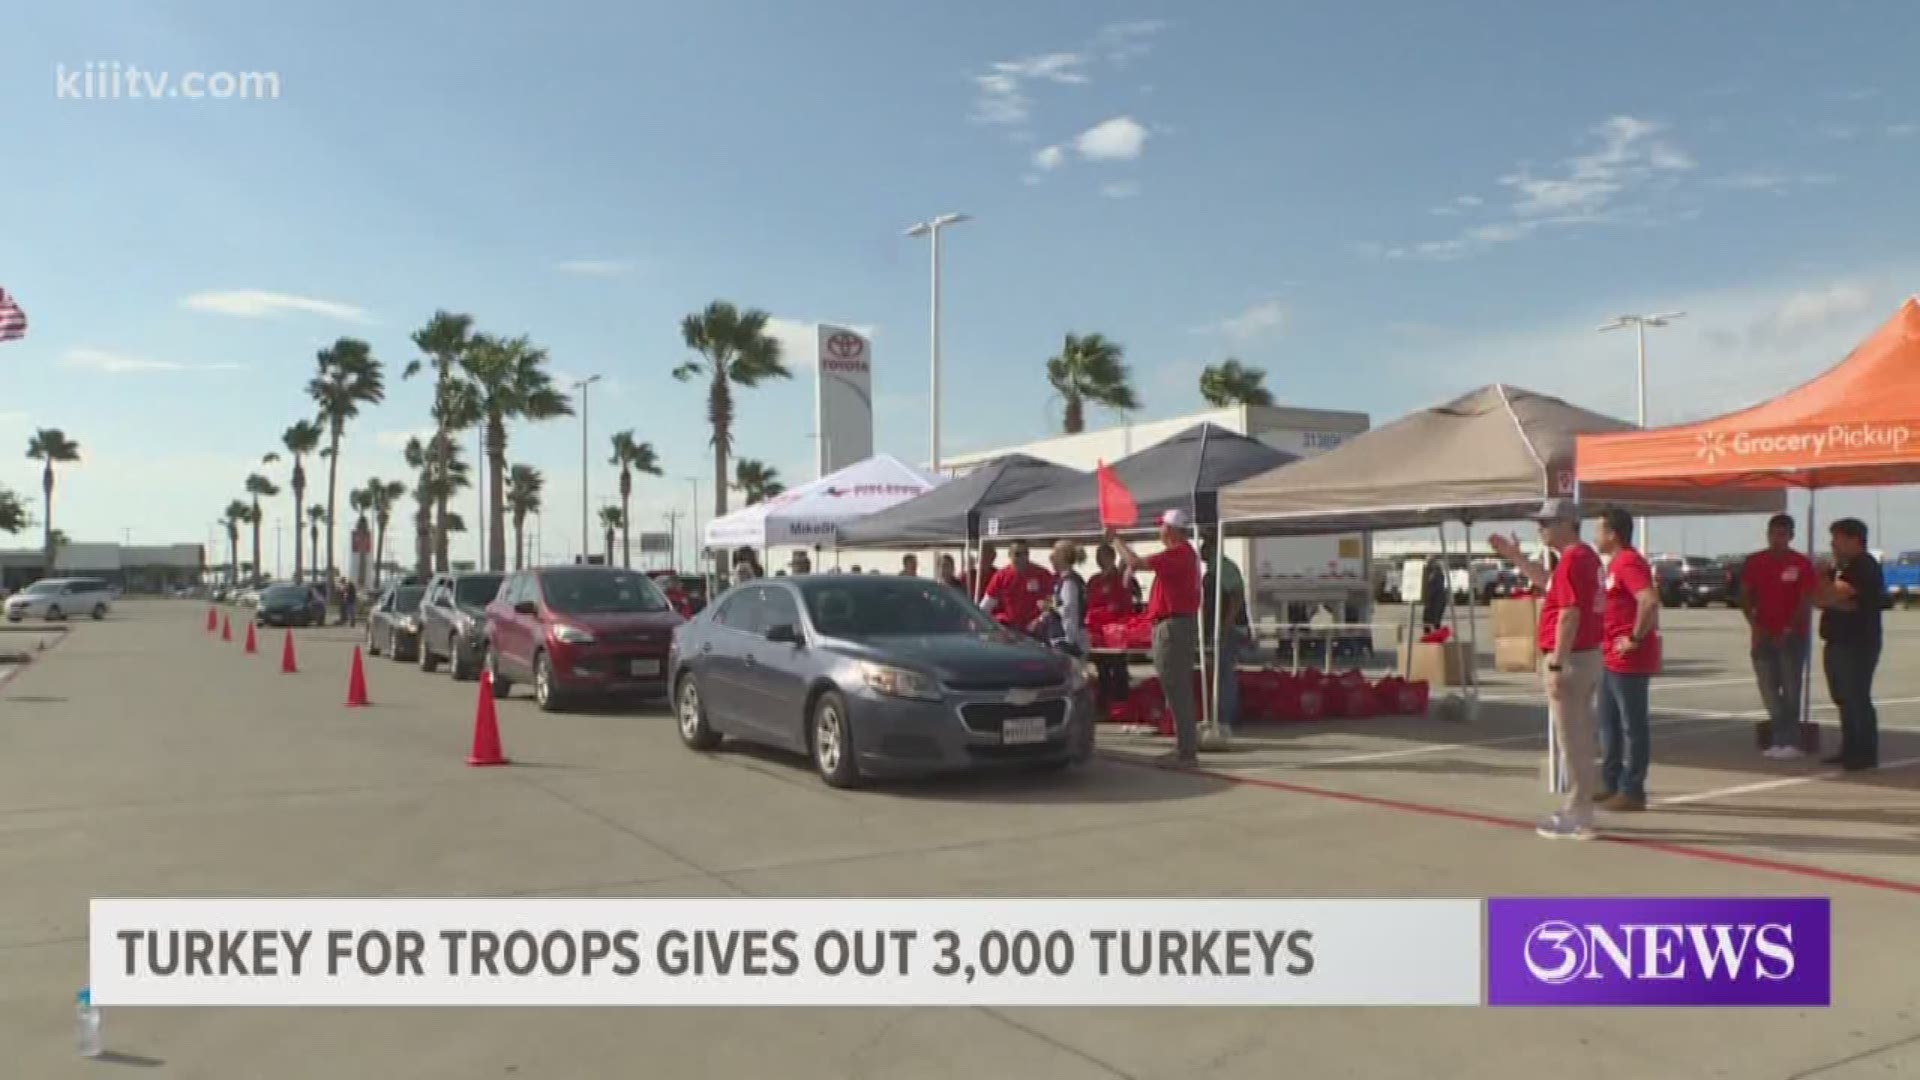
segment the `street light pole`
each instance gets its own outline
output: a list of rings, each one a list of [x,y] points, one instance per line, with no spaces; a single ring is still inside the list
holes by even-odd
[[[590,481],[588,469],[589,405],[589,387],[603,377],[596,373],[574,383],[574,389],[579,393],[581,404],[581,456],[582,470],[580,504],[581,536],[580,561],[584,565],[587,561],[590,550],[588,509]]]
[[[1597,329],[1601,333],[1633,326],[1636,332],[1636,388],[1637,406],[1636,423],[1643,429],[1647,427],[1647,371],[1645,337],[1645,329],[1649,326],[1657,328],[1666,326],[1685,315],[1681,310],[1648,315],[1633,314],[1623,315]],[[1646,517],[1638,521],[1636,543],[1643,552],[1652,552]]]
[[[945,227],[970,220],[970,216],[963,213],[947,213],[909,227],[904,234],[909,237],[927,236],[930,241],[930,355],[929,436],[930,440],[929,471],[939,471],[941,458],[940,422],[941,418],[940,315],[940,231]]]

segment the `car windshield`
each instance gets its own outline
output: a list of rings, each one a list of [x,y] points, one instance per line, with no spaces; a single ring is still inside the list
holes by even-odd
[[[66,583],[59,580],[42,580],[29,585],[22,591],[22,595],[41,595],[60,592]]]
[[[668,610],[668,604],[661,590],[645,574],[618,570],[582,569],[545,571],[541,575],[541,587],[547,606],[555,611],[568,614],[624,613],[660,612]]]
[[[424,588],[417,586],[406,586],[398,589],[395,594],[394,604],[395,610],[406,611],[411,611],[419,607],[424,595]]]
[[[268,588],[261,595],[262,603],[300,604],[308,602],[310,594],[306,588],[293,585],[282,585]]]
[[[849,575],[829,575],[804,578],[800,587],[813,623],[822,634],[852,639],[937,635],[1001,635],[1001,629],[962,595],[945,586],[930,581],[893,577],[856,577]]]
[[[481,574],[459,578],[454,588],[456,603],[467,606],[482,607],[494,600],[499,591],[504,575],[488,574]]]

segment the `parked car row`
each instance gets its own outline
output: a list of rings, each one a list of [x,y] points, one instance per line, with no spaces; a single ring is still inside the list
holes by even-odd
[[[555,713],[577,702],[618,697],[671,697],[684,745],[705,752],[732,738],[806,754],[827,784],[847,787],[873,777],[1004,766],[1058,769],[1091,757],[1095,706],[1077,661],[1003,629],[954,591],[919,578],[830,575],[761,579],[736,586],[688,620],[649,574],[608,567],[563,565],[506,573],[449,573],[393,584],[372,603],[366,630],[366,651],[435,671],[443,660],[455,680],[488,672],[495,698],[526,684],[541,710]]]

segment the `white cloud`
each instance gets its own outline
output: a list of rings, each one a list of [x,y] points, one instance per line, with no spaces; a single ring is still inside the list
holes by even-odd
[[[1454,199],[1454,203],[1463,208],[1475,208],[1480,206],[1484,203],[1484,199],[1479,196],[1469,194],[1458,196]]]
[[[112,374],[125,374],[179,372],[214,372],[243,370],[243,365],[231,363],[191,363],[157,359],[87,347],[71,348],[62,355],[60,362],[63,367]]]
[[[1904,122],[1887,125],[1884,133],[1890,138],[1906,138],[1920,132],[1920,124]]]
[[[1010,60],[993,62],[988,73],[975,76],[976,94],[972,118],[979,123],[1008,126],[1024,125],[1030,119],[1032,103],[1025,89],[1026,83],[1039,82],[1061,85],[1079,85],[1090,81],[1085,69],[1088,61],[1087,55],[1071,52],[1057,52]]]
[[[776,316],[769,319],[766,333],[780,343],[782,362],[797,374],[811,371],[816,367],[819,342],[817,321],[790,319]],[[832,322],[837,326],[844,326],[864,336],[871,342],[877,338],[878,327],[871,324]]]
[[[1837,100],[1849,102],[1861,102],[1878,98],[1882,93],[1882,89],[1875,87],[1861,87],[1832,92],[1829,96]]]
[[[1762,170],[1751,170],[1708,179],[1704,182],[1707,186],[1738,191],[1762,191],[1781,195],[1793,187],[1832,184],[1837,178],[1830,174],[1814,174],[1794,175]]]
[[[1851,321],[1874,306],[1874,294],[1866,284],[1856,281],[1841,281],[1824,286],[1793,292],[1748,326],[1746,338],[1750,345],[1763,346],[1797,342],[1840,323]]]
[[[1073,52],[1055,52],[1016,60],[995,62],[992,66],[995,73],[1016,79],[1051,82],[1061,84],[1083,84],[1089,81],[1084,69],[1088,60],[1085,54]]]
[[[1104,197],[1112,199],[1125,199],[1137,196],[1140,191],[1140,186],[1136,181],[1111,181],[1103,183],[1099,186],[1099,193]]]
[[[318,315],[346,322],[363,323],[370,321],[363,309],[345,303],[263,290],[228,290],[196,293],[185,298],[182,305],[192,310],[253,318],[273,317],[291,312]]]
[[[1136,160],[1142,153],[1149,133],[1145,127],[1129,116],[1120,116],[1106,120],[1079,134],[1072,142],[1082,158],[1094,161]]]
[[[1042,171],[1051,171],[1057,168],[1065,162],[1066,156],[1065,150],[1060,145],[1050,145],[1036,152],[1033,157],[1033,164]]]
[[[377,432],[374,437],[374,442],[384,450],[402,451],[410,439],[418,438],[424,444],[430,441],[436,433],[433,427],[423,427],[412,430],[390,430]]]
[[[1283,329],[1287,316],[1285,307],[1279,299],[1268,299],[1254,303],[1240,313],[1197,328],[1195,332],[1221,335],[1240,343],[1244,343],[1273,335]]]
[[[1153,47],[1153,39],[1170,25],[1166,20],[1147,19],[1110,24],[1101,28],[1094,38],[1093,49],[1116,67],[1121,67],[1150,53]]]
[[[623,275],[633,270],[633,264],[630,260],[605,258],[585,258],[559,261],[553,265],[557,272],[584,276],[601,277],[614,277]]]
[[[1024,173],[1020,178],[1023,185],[1030,186],[1036,186],[1042,183],[1043,178],[1039,174],[1033,173]]]

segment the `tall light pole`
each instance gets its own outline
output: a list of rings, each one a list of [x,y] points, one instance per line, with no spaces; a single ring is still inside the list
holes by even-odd
[[[938,472],[941,459],[940,436],[941,399],[940,358],[940,231],[945,227],[970,220],[970,216],[963,213],[947,213],[913,225],[904,232],[907,237],[928,236],[930,241],[931,286],[930,309],[930,390],[929,399],[930,419],[929,436],[930,440],[929,471]]]
[[[603,378],[599,373],[574,382],[573,389],[579,394],[581,405],[581,455],[582,471],[580,501],[581,538],[580,561],[584,565],[590,552],[590,540],[588,507],[590,482],[588,460],[589,419],[588,412],[589,387]]]
[[[1636,422],[1643,430],[1647,425],[1647,374],[1645,340],[1645,329],[1649,326],[1657,328],[1666,326],[1685,315],[1683,311],[1669,311],[1650,315],[1632,314],[1622,315],[1597,329],[1600,333],[1632,327],[1636,330],[1637,408]],[[1652,552],[1646,517],[1642,517],[1638,524],[1636,541],[1642,551]]]

